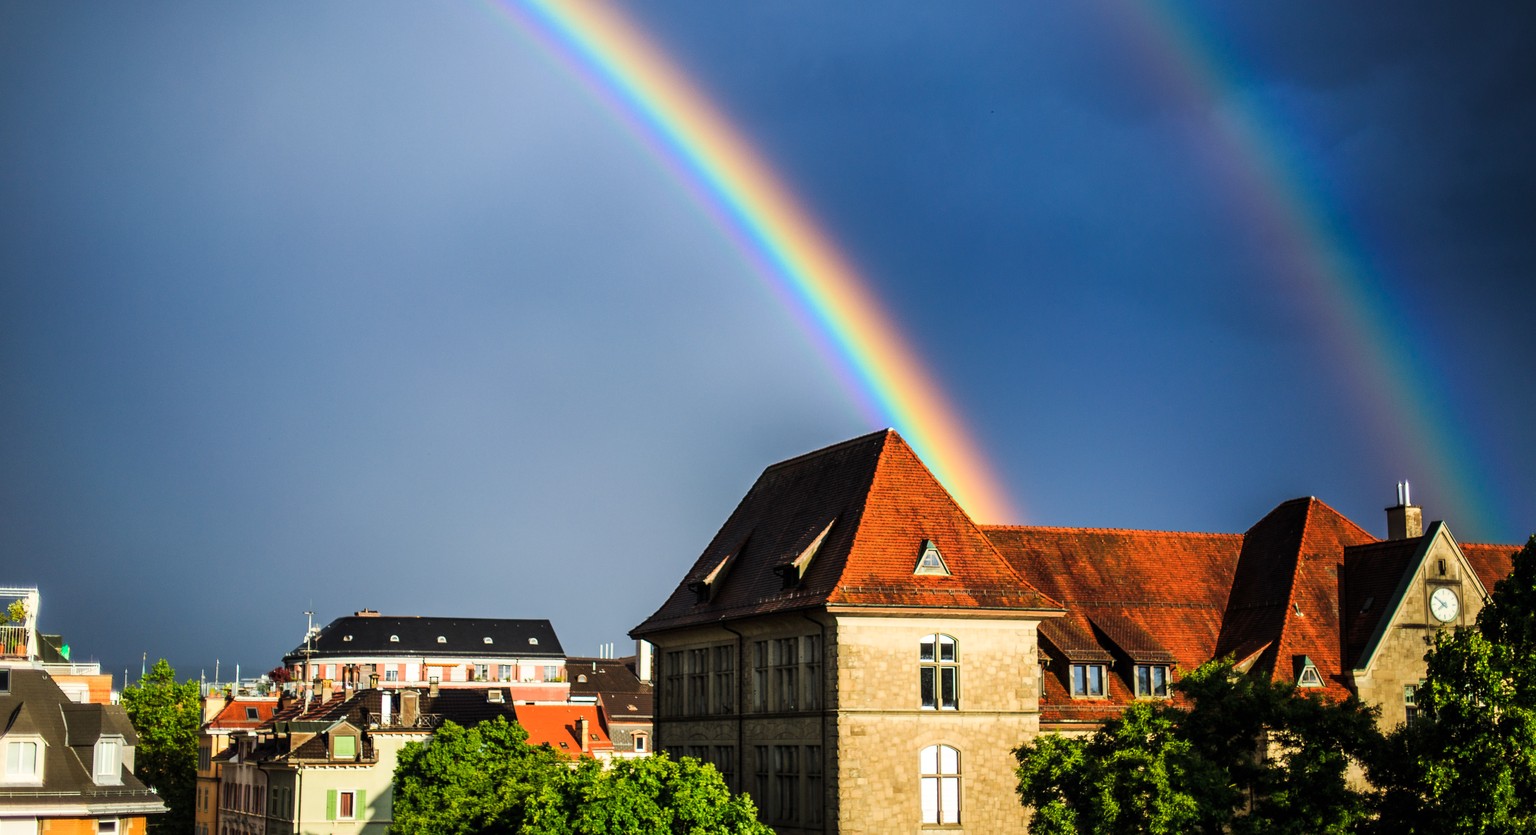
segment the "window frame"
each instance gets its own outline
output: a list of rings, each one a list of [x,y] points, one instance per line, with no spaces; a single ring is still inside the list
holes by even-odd
[[[922,637],[919,642],[919,702],[923,710],[959,710],[960,692],[960,665],[957,638],[943,633],[933,633]]]
[[[34,735],[13,735],[5,738],[1,746],[3,757],[0,761],[0,784],[19,785],[43,785],[47,745],[42,737]],[[33,750],[31,769],[25,772],[13,769],[11,752],[14,746],[18,751],[22,745],[32,746]]]
[[[1072,698],[1107,698],[1107,682],[1106,667],[1105,663],[1083,662],[1069,664],[1069,674],[1068,689]],[[1089,679],[1089,670],[1096,670],[1095,681]],[[1097,693],[1088,685],[1097,683]],[[1083,675],[1080,683],[1079,678],[1079,670]]]
[[[1136,698],[1146,698],[1165,699],[1170,697],[1171,671],[1170,664],[1134,664],[1133,669],[1133,685]]]
[[[98,739],[94,746],[92,772],[93,781],[98,785],[122,785],[123,757],[125,738],[120,735],[104,735]],[[107,764],[110,770],[103,771],[103,756],[110,756],[111,762]]]
[[[962,812],[963,808],[962,759],[959,749],[950,745],[940,743],[922,748],[918,751],[919,801],[921,809],[921,825],[925,828],[957,828],[963,825]],[[952,756],[953,770],[946,770],[946,752]],[[945,797],[950,796],[953,802],[945,806]]]

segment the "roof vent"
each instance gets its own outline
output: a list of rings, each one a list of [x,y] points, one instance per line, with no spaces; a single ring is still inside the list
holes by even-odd
[[[914,575],[926,575],[949,576],[951,572],[948,569],[935,543],[931,540],[924,539],[922,543],[920,556],[914,571]]]

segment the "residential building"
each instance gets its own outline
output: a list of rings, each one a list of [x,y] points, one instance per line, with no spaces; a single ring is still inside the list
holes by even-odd
[[[203,721],[199,734],[194,819],[194,835],[215,835],[221,831],[218,823],[222,760],[217,757],[229,747],[231,735],[243,732],[252,732],[272,719],[278,704],[277,696],[257,696],[240,693],[232,687],[230,691],[215,689],[203,698]]]
[[[563,650],[549,621],[466,618],[387,616],[365,609],[337,619],[314,633],[282,659],[294,682],[310,688],[394,689],[430,687],[483,689],[493,684],[510,689],[517,701],[564,703],[569,695]]]
[[[37,835],[41,833],[145,833],[148,816],[167,811],[164,802],[132,774],[138,738],[123,708],[110,702],[110,677],[102,677],[97,665],[70,663],[60,641],[48,642],[36,631],[41,599],[35,588],[4,588],[0,590],[0,608],[21,600],[25,615],[20,623],[0,626],[0,833],[7,835]]]
[[[1411,720],[1427,642],[1436,630],[1472,624],[1495,582],[1508,574],[1516,546],[1460,544],[1443,521],[1424,525],[1403,484],[1382,541],[1314,497],[1284,501],[1242,534],[979,525],[964,513],[895,431],[886,430],[771,466],[764,472],[658,610],[631,633],[657,648],[655,743],[671,753],[707,754],[736,790],[750,791],[764,820],[781,832],[883,833],[940,827],[953,832],[1023,832],[1027,823],[1015,791],[1011,750],[1044,731],[1088,734],[1136,699],[1166,699],[1177,676],[1212,658],[1231,656],[1246,674],[1287,681],[1339,698],[1352,693],[1380,707],[1384,726]]]
[[[645,656],[643,652],[625,658],[570,657],[566,660],[573,702],[592,701],[599,710],[602,724],[612,741],[614,756],[622,758],[648,755],[652,751],[653,729],[653,688],[650,680],[642,680],[641,674],[649,675],[640,665]],[[702,752],[694,751],[686,753],[706,759]]]

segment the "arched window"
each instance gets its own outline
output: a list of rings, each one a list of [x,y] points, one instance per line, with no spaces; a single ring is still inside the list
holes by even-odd
[[[920,643],[920,680],[921,704],[924,709],[936,709],[953,710],[958,709],[958,661],[956,640],[952,637],[941,633],[924,637]]]
[[[958,824],[960,820],[960,762],[958,749],[945,745],[937,745],[923,748],[919,756],[920,784],[920,794],[922,806],[922,824]]]

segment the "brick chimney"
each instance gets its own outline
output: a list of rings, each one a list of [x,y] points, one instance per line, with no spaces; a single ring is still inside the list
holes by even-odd
[[[1411,504],[1409,481],[1398,482],[1398,505],[1386,508],[1387,518],[1387,539],[1392,540],[1417,538],[1423,535],[1422,509]]]
[[[400,724],[405,727],[414,727],[419,717],[419,693],[415,690],[405,690],[400,692]]]
[[[589,720],[584,716],[579,716],[576,725],[577,734],[580,741],[580,747],[583,753],[590,753],[590,741]]]

